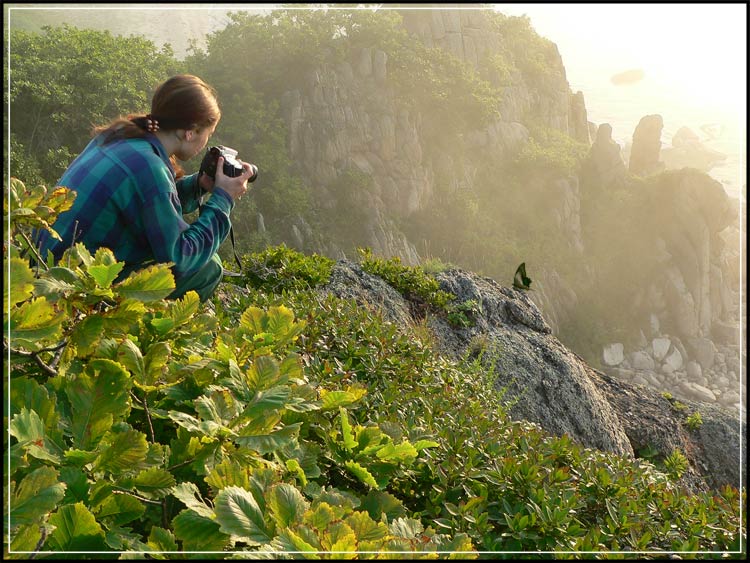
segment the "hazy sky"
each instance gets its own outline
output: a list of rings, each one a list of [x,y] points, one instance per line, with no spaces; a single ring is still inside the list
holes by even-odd
[[[643,69],[647,77],[680,90],[680,95],[693,104],[714,105],[731,113],[745,115],[747,102],[746,80],[747,76],[747,6],[743,4],[496,4],[498,10],[509,15],[528,14],[535,30],[557,44],[565,64],[569,82],[574,89],[595,74],[607,81],[612,74],[634,68]]]

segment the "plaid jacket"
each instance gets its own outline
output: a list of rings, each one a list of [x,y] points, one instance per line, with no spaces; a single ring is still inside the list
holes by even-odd
[[[100,137],[94,138],[68,168],[58,183],[75,191],[76,198],[71,209],[59,215],[53,227],[62,238],[62,242],[53,239],[43,232],[40,238],[42,257],[49,250],[57,261],[74,242],[81,242],[92,252],[101,247],[109,248],[118,260],[127,263],[120,277],[150,263],[174,262],[173,272],[176,278],[194,273],[208,262],[228,235],[231,225],[229,216],[235,202],[222,188],[217,188],[203,205],[200,217],[190,225],[181,216],[197,209],[201,192],[196,189],[197,173],[174,182],[175,173],[163,146],[155,135],[147,134],[146,138],[119,140],[103,145]]]

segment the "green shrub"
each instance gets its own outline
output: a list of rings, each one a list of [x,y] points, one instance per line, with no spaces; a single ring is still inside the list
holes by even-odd
[[[243,256],[243,280],[253,287],[260,288],[273,293],[280,293],[286,290],[312,288],[325,284],[329,281],[334,261],[327,257],[315,254],[308,256],[289,248],[285,244],[274,247],[270,247],[261,252]]]
[[[698,429],[703,423],[703,420],[700,412],[696,411],[686,417],[685,423],[689,430],[694,431]]]

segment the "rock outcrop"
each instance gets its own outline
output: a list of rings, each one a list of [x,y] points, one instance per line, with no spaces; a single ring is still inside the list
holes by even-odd
[[[745,459],[739,445],[745,441],[746,428],[737,411],[697,400],[685,400],[682,407],[652,388],[627,382],[592,368],[557,340],[541,313],[525,292],[500,286],[493,280],[453,268],[437,275],[441,289],[454,293],[459,301],[476,300],[482,307],[472,327],[454,328],[438,315],[428,315],[427,322],[442,353],[458,357],[472,353],[481,344],[483,363],[497,375],[496,386],[510,406],[510,416],[535,423],[552,435],[567,434],[582,445],[632,457],[641,455],[647,449],[664,459],[677,448],[689,459],[690,467],[681,484],[694,492],[729,484],[736,486],[740,483],[740,459]],[[410,303],[381,279],[366,273],[356,263],[340,260],[334,267],[331,280],[322,290],[346,298],[354,298],[364,306],[378,308],[386,319],[407,329],[413,321]],[[691,431],[685,423],[687,414],[701,413],[703,424]],[[654,344],[656,354],[663,357],[671,349],[664,340]]]
[[[671,147],[662,148],[660,157],[668,171],[688,167],[695,168],[704,172],[709,172],[714,166],[727,159],[727,155],[707,147],[696,133],[687,127],[681,127],[672,137]]]
[[[663,120],[660,114],[643,116],[634,132],[629,164],[629,172],[639,176],[646,176],[660,172],[664,169],[664,164],[660,161],[661,135],[663,127]]]
[[[599,189],[604,189],[624,180],[627,172],[625,164],[621,154],[621,147],[612,138],[612,128],[610,124],[604,123],[597,128],[595,139],[588,156],[582,166],[581,181],[589,186],[595,186]]]

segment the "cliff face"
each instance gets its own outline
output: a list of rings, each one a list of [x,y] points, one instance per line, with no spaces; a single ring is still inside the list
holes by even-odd
[[[304,89],[288,91],[282,98],[282,111],[290,132],[289,145],[292,158],[299,165],[303,176],[314,178],[319,188],[315,195],[324,207],[331,205],[331,193],[325,188],[350,169],[360,171],[372,177],[375,186],[370,192],[361,194],[361,202],[369,211],[367,244],[377,253],[400,256],[406,263],[416,263],[419,257],[414,245],[394,229],[386,215],[402,221],[425,207],[432,197],[436,180],[470,189],[479,161],[459,156],[449,148],[436,149],[425,137],[423,122],[431,116],[407,110],[396,101],[393,85],[389,79],[389,62],[385,53],[374,46],[358,51],[355,62],[324,66],[310,71]],[[504,91],[498,117],[482,130],[470,131],[459,140],[454,132],[446,130],[443,146],[465,146],[467,155],[491,155],[497,162],[512,157],[530,136],[525,119],[532,114],[542,126],[588,140],[588,126],[582,96],[571,94],[559,53],[555,50],[548,62],[555,70],[542,88],[527,84],[523,74],[515,70]],[[403,12],[405,28],[429,47],[440,47],[474,68],[487,56],[501,49],[504,40],[483,11],[435,10]],[[330,252],[335,249],[315,249]]]

